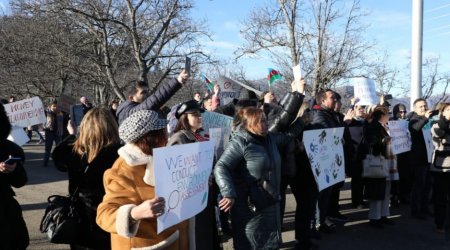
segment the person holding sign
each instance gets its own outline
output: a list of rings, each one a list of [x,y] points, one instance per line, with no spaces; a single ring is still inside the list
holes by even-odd
[[[117,109],[116,113],[118,120],[119,126],[127,117],[135,112],[142,110],[157,110],[163,106],[187,81],[189,77],[189,72],[183,70],[178,76],[177,78],[170,81],[166,84],[162,84],[152,95],[150,95],[147,83],[142,81],[133,81],[129,84],[127,88],[126,93],[128,100],[121,103]]]
[[[156,112],[149,110],[142,110],[134,113],[122,122],[119,128],[119,136],[127,144],[118,150],[119,157],[111,168],[105,172],[104,179],[105,195],[97,210],[97,224],[104,230],[111,233],[111,249],[130,249],[134,248],[183,250],[189,248],[189,222],[185,221],[175,225],[157,235],[157,217],[164,214],[166,203],[164,199],[155,195],[154,167],[161,167],[153,165],[153,148],[164,147],[167,143],[167,120],[159,118]]]
[[[221,193],[223,197],[219,202],[219,208],[226,212],[231,211],[231,218],[234,249],[279,249],[281,241],[280,197],[281,167],[281,154],[287,145],[303,131],[303,122],[299,119],[289,127],[288,133],[276,133],[268,132],[267,122],[263,110],[253,107],[248,107],[239,111],[240,126],[234,134],[229,144],[215,166],[214,174]],[[292,94],[298,101],[298,105],[291,108],[297,112],[302,103],[303,97],[294,86]],[[253,208],[249,208],[249,201]]]
[[[208,140],[199,133],[202,127],[202,114],[205,110],[200,106],[196,100],[191,100],[181,104],[176,111],[175,117],[179,120],[173,134],[169,139],[168,146],[205,141]],[[210,192],[208,192],[208,205],[203,211],[190,220],[195,224],[195,250],[208,250],[219,249],[219,241],[215,218],[215,212],[214,207],[216,192],[212,192],[210,187]]]
[[[440,110],[440,114],[438,122],[434,124],[431,130],[435,147],[431,169],[433,177],[434,213],[436,228],[436,233],[445,233],[445,222],[448,221],[449,216],[447,216],[448,212],[450,209],[450,103],[445,103]]]
[[[0,103],[0,219],[1,223],[0,228],[0,249],[17,249],[19,250],[26,249],[29,244],[29,234],[24,220],[22,214],[22,210],[18,202],[14,198],[15,194],[12,187],[19,188],[25,185],[27,181],[27,174],[24,167],[25,154],[22,148],[13,142],[6,140],[11,130],[11,125],[3,105]]]

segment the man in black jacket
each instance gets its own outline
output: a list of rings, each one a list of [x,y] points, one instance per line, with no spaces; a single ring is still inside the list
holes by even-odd
[[[156,111],[174,95],[187,81],[189,77],[189,74],[183,70],[176,79],[170,80],[167,84],[163,84],[151,95],[149,95],[149,91],[147,83],[140,81],[135,81],[131,82],[126,91],[127,96],[128,100],[120,104],[116,112],[118,119],[119,125],[130,115],[135,112],[141,110],[152,110]]]
[[[412,145],[410,155],[410,165],[413,169],[414,174],[413,177],[413,182],[411,202],[411,214],[414,218],[421,219],[425,219],[426,215],[430,213],[428,207],[429,199],[429,195],[431,188],[431,179],[428,171],[429,167],[426,146],[422,130],[427,123],[432,112],[428,109],[426,99],[420,98],[414,101],[414,111],[411,113],[409,123],[409,130],[411,134]]]

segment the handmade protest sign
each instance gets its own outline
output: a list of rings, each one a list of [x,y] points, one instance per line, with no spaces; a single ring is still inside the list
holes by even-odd
[[[221,128],[221,138],[223,138],[224,139],[220,142],[222,145],[223,150],[227,147],[231,133],[232,124],[233,122],[233,118],[225,115],[213,112],[205,111],[207,112],[202,113],[202,129],[209,132],[211,128]],[[220,156],[221,154],[217,155]]]
[[[210,128],[209,131],[209,137],[210,141],[214,142],[214,146],[215,156],[216,159],[219,159],[222,154],[224,150],[224,137],[223,139],[224,134],[222,132],[222,128]]]
[[[305,131],[303,134],[303,139],[305,148],[319,191],[345,180],[345,164],[342,140],[344,128],[333,128],[331,129],[321,129]]]
[[[298,65],[297,65],[293,67],[293,71],[294,79],[297,80],[301,80],[303,76],[302,70],[299,63]]]
[[[214,153],[214,143],[209,141],[193,143],[153,149],[154,157],[155,194],[159,197],[163,197],[166,203],[165,208],[166,209],[163,215],[157,218],[157,232],[158,234],[170,227],[194,216],[201,212],[207,206],[209,185],[208,184],[212,168]]]
[[[398,120],[394,121],[389,121],[388,124],[388,128],[390,136],[392,139],[392,148],[393,154],[398,154],[406,152],[411,150],[412,141],[411,140],[411,136],[408,127],[408,123],[410,122],[403,120]]]
[[[232,101],[234,99],[239,99],[241,91],[244,90],[242,86],[238,84],[233,80],[224,76],[220,76],[217,80],[217,84],[219,84],[221,90],[219,94],[220,102],[221,100],[221,105],[225,105]]]
[[[423,128],[422,131],[425,142],[427,154],[428,162],[431,163],[432,161],[432,155],[434,151],[434,146],[432,142],[431,126],[428,125]]]
[[[357,78],[352,78],[352,82],[354,87],[354,96],[359,98],[357,105],[374,105],[378,104],[378,98],[376,92],[375,82],[371,79],[363,77],[355,77]]]
[[[23,100],[7,104],[4,105],[6,111],[10,122],[14,126],[25,127],[38,124],[42,124],[46,122],[45,110],[43,105],[39,97],[35,97]]]
[[[11,129],[10,135],[6,138],[9,140],[15,143],[20,146],[21,146],[28,142],[30,139],[22,127],[13,126]]]

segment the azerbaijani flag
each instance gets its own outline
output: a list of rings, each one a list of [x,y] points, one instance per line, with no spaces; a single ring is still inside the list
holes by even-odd
[[[276,81],[281,79],[282,77],[282,76],[278,71],[271,68],[267,69],[269,70],[268,79],[269,86],[270,86]]]
[[[214,87],[214,83],[207,78],[205,74],[202,74],[202,79],[204,82],[209,91],[212,92]]]

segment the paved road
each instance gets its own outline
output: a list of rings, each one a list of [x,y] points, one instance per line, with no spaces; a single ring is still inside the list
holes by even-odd
[[[433,220],[420,221],[412,219],[408,216],[408,207],[404,206],[391,209],[392,217],[397,224],[390,226],[382,230],[370,228],[367,224],[367,209],[357,210],[350,208],[350,194],[347,184],[341,194],[342,213],[350,217],[350,221],[344,224],[338,224],[337,233],[333,234],[322,235],[322,239],[317,242],[322,250],[358,250],[362,249],[369,250],[397,250],[401,249],[410,250],[450,250],[450,232],[445,235],[433,233],[434,226]],[[25,167],[28,173],[29,181],[27,185],[16,190],[17,198],[22,207],[30,235],[30,245],[28,249],[70,249],[65,245],[60,245],[48,243],[45,235],[39,232],[39,224],[46,205],[46,199],[50,194],[67,194],[67,178],[66,173],[62,173],[56,170],[51,163],[45,169],[42,165],[44,146],[35,144],[36,140],[24,146],[27,157]],[[292,249],[294,242],[293,228],[295,203],[292,195],[288,193],[286,211],[284,220],[283,249]],[[224,244],[224,249],[232,249],[232,241],[230,240]]]

